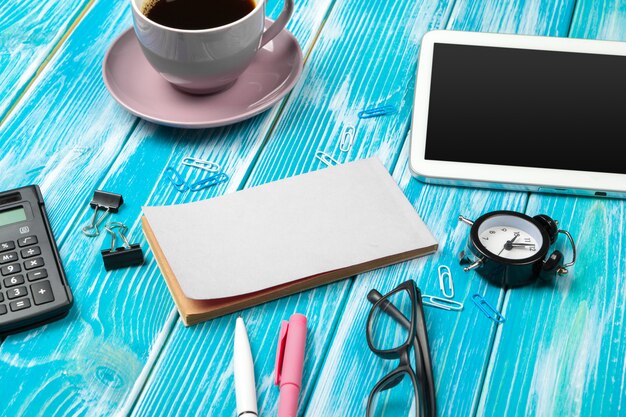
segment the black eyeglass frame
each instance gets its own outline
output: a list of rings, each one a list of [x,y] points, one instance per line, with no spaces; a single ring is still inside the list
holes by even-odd
[[[383,377],[374,387],[369,394],[366,417],[374,417],[371,407],[376,394],[394,387],[401,381],[403,374],[408,375],[412,383],[414,392],[416,408],[416,415],[434,417],[436,416],[436,403],[433,373],[420,290],[414,281],[410,279],[399,285],[384,296],[374,289],[369,292],[367,298],[373,305],[368,316],[366,332],[368,346],[373,353],[384,359],[400,359],[398,367]],[[374,345],[372,336],[373,330],[373,317],[378,308],[382,310],[402,326],[408,329],[408,336],[406,341],[400,346],[390,349],[379,349]],[[393,295],[405,290],[409,294],[411,305],[411,320],[407,319],[389,299]],[[416,371],[411,367],[409,352],[411,345],[414,349]]]

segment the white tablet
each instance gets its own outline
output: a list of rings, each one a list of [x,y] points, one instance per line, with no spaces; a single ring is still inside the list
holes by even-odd
[[[605,41],[448,31],[434,31],[426,34],[422,40],[416,85],[411,134],[410,167],[415,176],[427,182],[471,186],[593,195],[626,198],[626,43]]]

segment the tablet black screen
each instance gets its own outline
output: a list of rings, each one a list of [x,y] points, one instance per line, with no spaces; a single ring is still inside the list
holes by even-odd
[[[626,174],[626,57],[619,56],[435,43],[434,50],[425,159],[601,172]]]

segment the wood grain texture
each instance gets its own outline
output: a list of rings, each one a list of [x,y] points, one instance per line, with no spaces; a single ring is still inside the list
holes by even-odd
[[[25,2],[21,0],[3,0],[0,9],[0,120],[2,120],[8,110],[15,100],[24,90],[42,64],[46,60],[66,31],[70,28],[72,23],[88,4],[90,0],[68,1],[60,0]]]
[[[487,211],[505,208],[515,210],[524,209],[526,194],[425,185],[412,178],[407,163],[408,145],[401,156],[394,176],[407,196],[439,242],[440,248],[434,256],[403,263],[357,277],[349,295],[327,358],[318,379],[315,392],[305,415],[320,416],[364,415],[369,392],[378,381],[397,366],[397,361],[386,361],[377,357],[370,351],[365,338],[366,319],[371,307],[366,297],[370,289],[375,288],[384,294],[408,279],[413,279],[424,294],[441,296],[437,275],[438,265],[449,265],[455,282],[455,300],[464,303],[464,311],[452,312],[425,306],[425,314],[436,387],[439,416],[470,415],[480,392],[482,376],[495,332],[496,326],[473,307],[470,297],[478,292],[495,304],[501,302],[502,292],[472,274],[464,273],[458,262],[458,255],[465,245],[468,231],[467,227],[457,221],[459,213],[472,219]]]
[[[109,98],[100,78],[102,57],[108,45],[130,22],[125,0],[98,2],[86,15],[0,129],[1,169],[6,173],[0,180],[2,190],[38,182],[44,195],[53,231],[57,237],[71,288],[75,290],[76,302],[67,319],[36,330],[6,338],[0,348],[0,392],[9,393],[3,404],[3,413],[8,416],[99,414],[118,394],[118,389],[133,382],[133,375],[142,368],[128,345],[115,348],[120,342],[113,338],[104,344],[103,329],[107,327],[97,320],[100,306],[116,301],[121,310],[134,306],[128,287],[124,288],[122,297],[116,299],[97,285],[95,271],[100,241],[86,239],[79,234],[76,219],[87,213],[87,205],[92,193],[119,152],[136,119],[120,110]],[[107,322],[115,324],[116,314],[106,314]],[[114,364],[122,364],[120,373],[112,372]],[[131,336],[128,343],[138,343]]]
[[[264,148],[245,186],[250,186],[320,168],[320,162],[313,157],[316,150],[324,149],[338,157],[337,140],[346,123],[352,123],[356,130],[355,146],[341,161],[377,155],[387,167],[394,167],[406,130],[411,101],[405,101],[407,84],[411,83],[414,73],[412,69],[417,55],[418,41],[426,30],[437,26],[448,17],[450,4],[417,3],[425,8],[398,2],[392,5],[387,20],[377,20],[374,35],[364,27],[355,27],[351,22],[375,19],[383,14],[385,4],[337,1],[328,18],[305,67],[302,80],[294,91]],[[177,324],[154,369],[134,410],[134,415],[151,415],[156,414],[183,415],[188,408],[198,415],[231,415],[235,407],[232,374],[232,331],[236,315],[229,315],[189,329]],[[309,353],[306,360],[301,409],[304,413],[331,341],[336,323],[341,314],[351,281],[347,280],[243,311],[255,355],[260,409],[261,416],[276,414],[278,392],[272,383],[276,339],[280,321],[297,311],[306,314],[310,321]],[[390,117],[363,121],[357,125],[357,113],[362,107],[383,102],[388,97],[396,98],[399,113]],[[387,68],[398,68],[396,76],[386,77]],[[404,52],[396,54],[381,53],[393,47]]]
[[[505,300],[505,314],[508,319],[497,338],[478,414],[510,416],[622,416],[626,409],[626,333],[623,328],[626,315],[626,288],[623,284],[626,274],[626,239],[624,234],[626,217],[626,203],[621,200],[565,197],[536,194],[530,198],[527,213],[546,213],[561,221],[559,226],[570,231],[577,242],[578,260],[568,276],[551,285],[529,287],[509,291]],[[574,37],[626,40],[626,3],[610,1],[604,2],[580,1],[569,34]],[[569,260],[571,250],[561,237],[559,246]]]
[[[417,1],[410,4],[404,2],[372,2],[368,4],[340,1],[336,5],[319,38],[303,72],[303,81],[294,89],[293,98],[285,107],[284,114],[267,144],[261,159],[255,165],[250,185],[257,185],[261,183],[325,167],[315,156],[316,151],[323,151],[341,163],[376,154],[390,170],[395,163],[407,130],[412,103],[412,86],[415,76],[415,64],[421,37],[426,31],[441,27],[441,22],[447,21],[452,2]],[[359,120],[358,113],[362,110],[382,105],[392,106],[397,112],[385,117]],[[354,145],[349,152],[341,152],[338,145],[341,139],[349,131],[353,132]]]
[[[195,201],[323,167],[312,155],[322,149],[342,162],[377,155],[386,165],[441,244],[437,255],[390,267],[243,311],[254,353],[261,416],[276,414],[277,389],[271,384],[278,323],[295,311],[307,314],[311,322],[300,414],[315,416],[362,415],[370,388],[395,363],[374,357],[365,344],[365,320],[369,307],[364,297],[373,286],[384,293],[411,276],[426,293],[437,294],[436,266],[447,263],[452,269],[458,299],[467,303],[461,314],[425,308],[441,416],[473,414],[488,415],[622,415],[625,400],[624,290],[620,284],[625,274],[624,202],[522,194],[424,185],[412,179],[408,173],[406,137],[413,96],[413,81],[419,41],[425,30],[445,25],[454,29],[624,39],[625,2],[581,0],[574,11],[574,1],[441,1],[393,2],[299,1],[290,27],[309,56],[302,79],[285,103],[242,124],[214,130],[182,131],[139,122],[116,105],[101,84],[100,65],[104,52],[116,35],[130,25],[127,0],[99,0],[0,129],[1,189],[37,182],[41,183],[77,304],[65,320],[28,333],[9,337],[0,347],[0,392],[7,394],[0,415],[229,415],[235,410],[231,355],[235,314],[188,329],[182,326],[150,252],[143,267],[105,274],[98,253],[105,238],[87,240],[76,231],[90,214],[86,206],[94,187],[123,192],[127,203],[116,218],[131,226],[130,237],[147,249],[138,224],[141,205]],[[471,218],[493,209],[526,209],[531,213],[542,211],[557,217],[579,240],[580,258],[570,278],[554,287],[528,288],[506,293],[459,269],[455,256],[464,245],[467,229],[455,220],[459,212]],[[194,194],[179,194],[163,177],[164,168],[191,154],[220,163],[232,179],[226,184]],[[477,291],[504,310],[508,323],[497,327],[478,312],[468,298]],[[378,119],[359,120],[358,110],[381,104],[393,104],[398,113]],[[346,154],[338,151],[338,141],[352,127],[356,145]],[[280,0],[269,1],[270,16],[277,16]],[[203,174],[188,168],[183,174],[196,180]],[[611,240],[595,238],[604,232]]]
[[[109,98],[100,76],[102,58],[109,42],[131,23],[123,0],[107,0],[97,3],[32,86],[28,93],[0,128],[0,151],[3,156],[0,165],[4,174],[0,180],[1,189],[9,189],[31,183],[40,183],[50,210],[50,219],[57,236],[68,230],[68,225],[87,204],[94,186],[106,173],[113,159],[118,153],[135,119],[118,108]]]
[[[465,310],[457,314],[427,307],[425,311],[434,370],[439,416],[465,416],[474,414],[481,393],[483,378],[497,327],[482,315],[471,302],[471,295],[478,292],[495,305],[502,305],[505,292],[488,284],[473,273],[465,274],[458,264],[457,255],[463,249],[468,232],[467,227],[458,224],[457,217],[460,213],[472,219],[487,211],[501,209],[524,210],[527,199],[526,194],[464,189],[449,187],[425,186],[410,178],[406,164],[407,152],[400,156],[396,177],[403,190],[439,241],[440,249],[436,256],[414,261],[389,268],[378,274],[367,274],[356,279],[311,402],[306,415],[350,415],[364,413],[369,392],[376,383],[397,364],[392,361],[383,361],[370,352],[365,339],[365,324],[370,305],[365,298],[369,289],[376,288],[384,293],[409,278],[413,278],[424,293],[440,295],[436,269],[441,264],[450,266],[454,277],[456,298],[465,303]],[[555,7],[546,8],[537,2],[530,6],[527,2],[508,2],[505,8],[501,2],[468,2],[456,2],[447,26],[449,29],[515,32],[521,27],[528,28],[525,33],[565,34],[569,25],[569,17],[556,17],[555,11],[571,17],[572,2],[563,2]],[[340,404],[330,399],[342,398]],[[517,19],[505,20],[514,14]],[[350,383],[358,379],[358,384]]]
[[[624,41],[625,31],[624,23],[626,20],[626,3],[622,0],[604,0],[600,2],[591,0],[581,0],[577,2],[573,22],[570,33],[570,37],[609,40]]]
[[[125,414],[132,404],[174,323],[173,304],[151,255],[147,253],[145,267],[107,273],[103,270],[98,250],[106,244],[104,236],[90,241],[77,231],[92,212],[86,207],[94,188],[123,192],[126,204],[114,218],[130,226],[129,237],[147,247],[137,224],[142,204],[168,204],[206,198],[241,186],[279,108],[275,108],[249,121],[222,129],[191,131],[163,128],[142,121],[135,132],[136,119],[121,109],[107,93],[100,76],[102,58],[111,41],[131,23],[127,0],[98,2],[71,36],[59,60],[52,62],[31,93],[5,126],[3,146],[15,156],[4,161],[6,169],[14,169],[16,173],[3,188],[28,182],[41,182],[76,303],[68,318],[35,331],[8,337],[0,348],[0,390],[13,393],[4,411],[8,415],[100,415]],[[165,166],[178,164],[181,158],[190,155],[210,158],[221,164],[232,179],[228,184],[198,193],[182,194],[175,191],[163,177]],[[296,11],[290,26],[307,52],[324,17],[329,3],[316,2],[318,8],[308,7]],[[273,0],[268,6],[269,15],[276,16],[282,3]],[[185,177],[203,175],[193,170],[186,170]],[[22,165],[14,168],[9,162],[18,160]],[[20,142],[13,139],[17,132]]]
[[[551,285],[534,286],[508,291],[503,311],[508,320],[497,339],[480,409],[479,414],[513,416],[621,416],[626,401],[625,378],[626,339],[623,328],[625,313],[625,291],[622,282],[626,275],[626,243],[623,232],[626,209],[624,201],[535,195],[530,199],[528,213],[548,213],[560,221],[560,226],[570,231],[578,242],[579,258],[568,276]],[[569,257],[571,253],[570,247],[560,240],[559,247]]]
[[[550,36],[566,36],[570,24],[576,1],[572,0],[547,1],[541,0],[516,0],[510,1],[488,0],[480,0],[478,1],[459,1],[453,12],[449,29],[485,32],[510,33],[520,34]]]
[[[31,86],[27,94],[0,127],[0,168],[4,173],[0,179],[0,187],[5,190],[37,182],[45,195],[52,227],[58,240],[62,241],[72,221],[87,205],[95,185],[103,176],[118,152],[134,122],[134,118],[118,110],[114,103],[102,103],[108,96],[100,78],[101,61],[108,42],[116,36],[115,32],[105,32],[103,28],[120,30],[131,22],[125,15],[124,0],[100,2],[86,16],[85,21],[62,46],[54,58]]]

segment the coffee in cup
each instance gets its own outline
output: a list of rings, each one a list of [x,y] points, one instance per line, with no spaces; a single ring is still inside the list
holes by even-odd
[[[249,65],[259,49],[281,32],[287,23],[293,11],[293,0],[284,0],[284,7],[278,19],[265,30],[265,0],[130,0],[132,5],[134,28],[143,53],[153,68],[175,87],[183,91],[195,94],[206,94],[218,92],[231,86]]]
[[[254,0],[152,0],[144,3],[141,11],[147,18],[159,24],[172,28],[188,30],[198,30],[215,28],[229,24],[238,20],[244,17],[254,10],[256,5]]]

